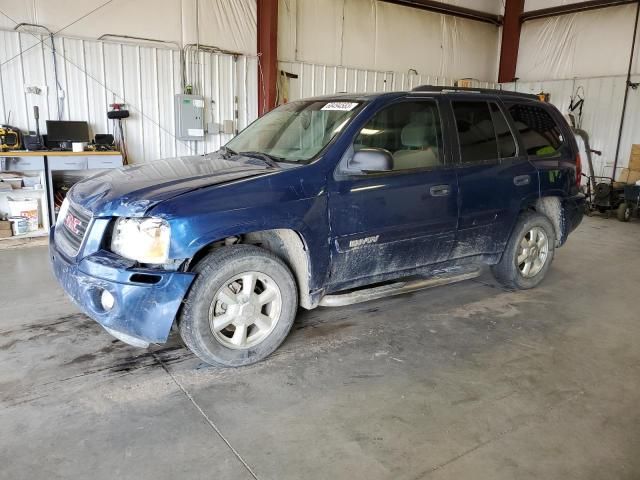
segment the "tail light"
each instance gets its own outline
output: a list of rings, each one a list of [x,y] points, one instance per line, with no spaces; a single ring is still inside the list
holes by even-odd
[[[582,169],[582,165],[581,158],[579,153],[577,153],[576,156],[576,183],[579,188],[581,184]]]

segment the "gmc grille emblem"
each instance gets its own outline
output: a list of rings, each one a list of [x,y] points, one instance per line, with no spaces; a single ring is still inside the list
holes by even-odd
[[[67,229],[76,235],[80,235],[80,232],[78,227],[81,225],[81,221],[73,215],[69,213],[68,213],[64,221],[64,224]]]

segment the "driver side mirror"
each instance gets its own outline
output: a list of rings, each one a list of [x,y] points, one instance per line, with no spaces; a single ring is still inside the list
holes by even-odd
[[[364,148],[355,152],[353,156],[348,163],[348,171],[369,172],[381,172],[393,170],[393,159],[391,154],[388,150],[379,148]]]

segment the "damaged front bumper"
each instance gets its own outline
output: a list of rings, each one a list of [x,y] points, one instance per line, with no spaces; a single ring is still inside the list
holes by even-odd
[[[50,258],[55,276],[72,301],[87,315],[104,327],[107,331],[119,339],[135,346],[145,347],[150,343],[165,343],[182,301],[195,277],[193,273],[136,268],[135,263],[104,250],[100,250],[77,261],[67,258],[57,249],[54,240],[55,228],[52,228],[50,239]],[[112,296],[113,306],[107,309],[103,304],[102,295],[105,290]]]

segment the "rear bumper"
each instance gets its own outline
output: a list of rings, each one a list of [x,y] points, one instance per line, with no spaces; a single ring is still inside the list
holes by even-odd
[[[115,336],[134,345],[139,346],[149,343],[162,343],[166,341],[172,325],[182,301],[195,277],[192,273],[135,268],[135,262],[124,259],[109,252],[101,250],[76,262],[66,258],[56,247],[53,241],[56,229],[52,228],[49,243],[51,264],[56,278],[73,302],[86,314]],[[100,299],[103,290],[107,290],[115,299],[113,308],[107,311],[102,307]]]
[[[585,207],[585,197],[582,193],[575,196],[566,198],[563,201],[563,213],[565,225],[563,229],[563,237],[560,244],[564,244],[569,234],[579,226],[583,219]]]

